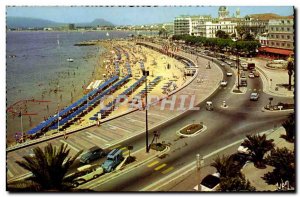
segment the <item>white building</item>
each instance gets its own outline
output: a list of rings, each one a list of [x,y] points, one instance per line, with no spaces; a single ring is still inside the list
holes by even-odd
[[[195,35],[198,36],[209,38],[215,38],[216,32],[219,30],[221,30],[225,32],[230,35],[234,33],[236,33],[236,29],[237,23],[234,23],[230,21],[218,21],[214,22],[210,21],[208,22],[204,22],[198,25],[195,30]]]
[[[195,30],[198,25],[206,21],[211,21],[212,19],[210,15],[196,16],[187,16],[183,15],[183,16],[176,17],[174,21],[174,35],[196,35],[196,34]]]

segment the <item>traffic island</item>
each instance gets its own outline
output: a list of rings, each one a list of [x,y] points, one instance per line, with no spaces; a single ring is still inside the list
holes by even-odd
[[[201,124],[190,124],[177,131],[176,133],[177,135],[185,137],[192,137],[197,135],[201,132],[206,130],[208,128],[205,125]]]
[[[245,94],[247,91],[247,87],[241,87],[238,89],[237,87],[233,87],[231,91],[231,93],[236,94]]]
[[[293,110],[295,109],[295,105],[293,104],[283,103],[279,103],[276,105],[269,105],[269,104],[264,107],[263,107],[262,111],[266,111],[275,112],[286,110]]]
[[[162,151],[166,149],[167,145],[166,144],[158,143],[154,143],[156,144],[152,144],[149,146],[151,147],[149,148],[157,151]]]

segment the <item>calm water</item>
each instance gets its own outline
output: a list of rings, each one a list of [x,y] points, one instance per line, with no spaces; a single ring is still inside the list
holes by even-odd
[[[16,32],[7,32],[6,39],[6,79],[7,101],[7,106],[24,99],[31,99],[50,100],[49,111],[46,115],[51,115],[55,110],[56,103],[59,98],[62,105],[70,105],[70,93],[72,88],[74,97],[82,95],[82,85],[89,83],[91,79],[91,75],[97,65],[97,57],[105,50],[99,46],[74,46],[74,44],[83,41],[90,40],[126,37],[134,32],[119,32],[111,32],[109,37],[106,36],[106,32]],[[20,130],[19,120],[8,115],[7,118],[7,130],[8,138],[16,132]],[[24,117],[24,122],[23,126],[25,131],[36,125],[42,120],[46,112],[42,112],[35,116],[30,117],[32,123],[31,127],[27,121],[28,117]],[[49,93],[49,90],[55,88],[58,81],[63,98],[60,98],[58,94]],[[32,111],[45,111],[45,106],[42,108],[36,105],[35,109],[29,109]],[[74,59],[74,62],[67,62],[68,57]]]

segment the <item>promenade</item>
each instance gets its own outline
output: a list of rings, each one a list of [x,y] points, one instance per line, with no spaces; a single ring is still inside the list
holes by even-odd
[[[8,181],[15,179],[21,175],[27,173],[14,162],[17,160],[21,160],[23,156],[32,153],[32,149],[37,146],[43,147],[48,144],[58,145],[62,143],[68,144],[71,149],[71,154],[83,149],[83,151],[95,145],[99,146],[102,148],[109,148],[122,147],[122,141],[145,132],[145,112],[138,110],[124,116],[119,117],[101,124],[100,127],[95,126],[70,134],[67,139],[61,137],[19,149],[7,153],[7,168],[8,172],[7,175]],[[223,74],[220,68],[216,64],[211,63],[211,69],[206,69],[206,66],[209,60],[202,58],[196,58],[196,56],[180,51],[175,53],[193,61],[198,67],[198,75],[193,78],[193,80],[184,87],[174,94],[178,97],[181,95],[195,95],[195,105],[203,101],[215,91],[219,87],[219,83],[223,78]],[[161,100],[157,105],[151,106],[148,112],[149,130],[172,119],[187,111],[189,109],[180,110],[176,110],[180,103],[176,101],[174,110],[167,108],[161,111]],[[161,46],[150,43],[144,43],[160,49],[161,49]],[[187,104],[191,100],[191,96],[186,101]]]

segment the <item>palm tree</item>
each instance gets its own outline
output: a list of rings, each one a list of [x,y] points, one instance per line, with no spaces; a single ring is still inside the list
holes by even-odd
[[[210,165],[216,169],[219,174],[220,172],[220,177],[225,177],[223,178],[232,177],[239,175],[238,169],[234,164],[230,156],[224,155],[221,157],[218,155],[213,161]]]
[[[275,184],[287,181],[289,181],[290,185],[294,187],[295,185],[295,156],[294,152],[291,151],[286,148],[280,148],[282,149],[277,148],[276,150],[272,150],[271,153],[266,159],[267,164],[272,166],[275,167],[273,171],[268,173],[264,175],[263,179],[265,179],[267,183],[271,184]]]
[[[285,136],[281,136],[284,137],[287,141],[291,142],[294,142],[295,138],[295,114],[293,113],[291,113],[288,118],[288,119],[283,122],[282,125],[284,127],[286,134]]]
[[[76,155],[72,157],[68,157],[70,151],[65,144],[61,144],[58,148],[51,145],[53,144],[48,144],[43,151],[39,146],[33,149],[34,156],[23,156],[24,161],[16,161],[17,164],[23,168],[31,172],[32,176],[26,179],[24,183],[29,184],[28,191],[32,191],[32,185],[34,185],[34,191],[69,191],[72,187],[72,179],[65,176],[77,157],[83,152],[79,151]]]
[[[235,191],[238,192],[245,191],[243,192],[255,191],[255,187],[251,186],[250,182],[247,180],[245,180],[244,176],[239,176],[237,177],[221,178],[220,180],[220,184],[218,188],[218,191],[225,192],[231,192]]]
[[[289,78],[288,90],[291,90],[291,77],[294,72],[294,65],[293,58],[289,57],[288,59],[288,63],[287,67]]]
[[[252,160],[257,168],[265,168],[265,166],[263,158],[266,152],[267,152],[273,149],[274,147],[273,139],[268,140],[266,139],[266,135],[264,134],[262,135],[256,134],[254,135],[249,135],[245,136],[247,137],[241,145],[249,149],[250,153],[251,151]]]

